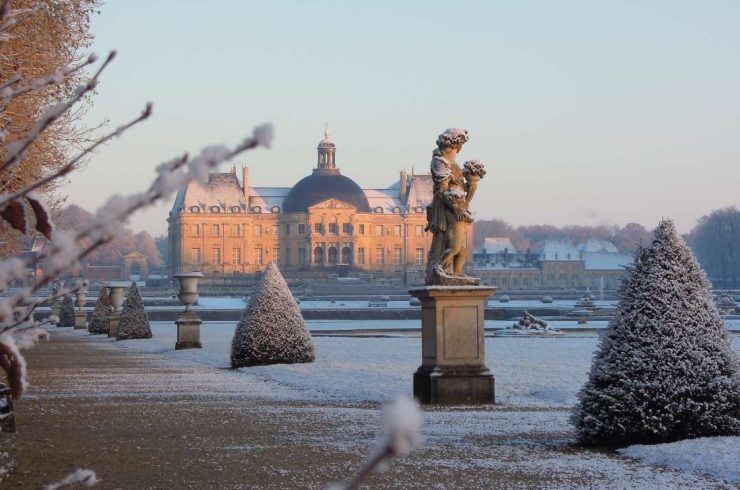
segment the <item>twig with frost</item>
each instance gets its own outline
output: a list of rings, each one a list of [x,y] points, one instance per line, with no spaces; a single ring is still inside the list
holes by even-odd
[[[385,407],[384,412],[385,436],[376,447],[367,460],[354,476],[348,480],[330,485],[326,490],[353,490],[358,488],[368,475],[381,466],[384,462],[393,458],[407,455],[419,442],[419,431],[421,424],[421,412],[418,404],[415,400],[407,398],[398,398],[395,402]]]
[[[91,487],[95,485],[99,482],[94,471],[85,469],[77,469],[66,477],[59,481],[46,486],[43,490],[55,490],[76,485],[84,487]]]

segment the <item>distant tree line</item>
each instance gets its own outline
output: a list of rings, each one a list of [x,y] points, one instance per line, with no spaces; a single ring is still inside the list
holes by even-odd
[[[583,243],[590,239],[602,239],[612,241],[619,250],[628,251],[635,250],[641,243],[650,241],[653,233],[638,223],[629,223],[622,227],[601,225],[600,226],[570,225],[562,227],[544,224],[515,227],[498,218],[490,220],[477,220],[474,227],[474,241],[476,249],[482,245],[486,237],[508,237],[517,251],[539,251],[547,240],[566,240],[576,243]]]
[[[94,265],[121,265],[122,257],[133,252],[138,252],[147,256],[149,267],[161,267],[164,262],[157,241],[146,230],[135,233],[125,226],[119,235],[113,240],[95,249],[85,258],[85,262]],[[54,220],[57,228],[64,229],[80,229],[91,224],[94,218],[93,214],[77,205],[71,204],[55,212]]]
[[[562,227],[546,225],[513,226],[500,219],[477,220],[474,229],[474,241],[476,249],[481,247],[486,237],[508,237],[516,249],[523,252],[529,250],[533,252],[539,251],[546,240],[567,240],[575,244],[584,242],[590,239],[604,239],[613,242],[620,251],[630,252],[636,250],[641,244],[651,242],[654,233],[638,223],[629,223],[621,227],[603,225],[593,226],[570,225]],[[702,266],[716,287],[723,288],[740,288],[740,212],[735,206],[712,211],[707,215],[700,218],[694,228],[684,238],[693,249]]]

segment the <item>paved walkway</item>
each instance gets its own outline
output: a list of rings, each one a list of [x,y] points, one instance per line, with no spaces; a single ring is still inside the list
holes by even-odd
[[[28,395],[17,403],[17,434],[0,434],[0,451],[8,451],[17,464],[10,477],[0,482],[2,488],[40,488],[77,468],[94,469],[103,483],[97,488],[227,489],[246,488],[322,488],[353,473],[371,448],[381,428],[380,407],[309,402],[285,395],[287,390],[241,373],[201,366],[171,367],[155,354],[143,354],[121,349],[101,336],[81,336],[68,331],[54,333],[52,340],[27,352],[31,385]],[[681,488],[724,488],[718,482],[645,466],[605,453],[580,450],[569,445],[572,435],[562,430],[568,415],[566,411],[518,411],[514,406],[470,410],[428,410],[425,414],[425,446],[407,458],[394,462],[369,480],[370,488]],[[532,432],[532,418],[541,417],[541,427]]]

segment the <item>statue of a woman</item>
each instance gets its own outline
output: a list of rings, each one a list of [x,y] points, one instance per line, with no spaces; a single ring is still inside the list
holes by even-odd
[[[426,285],[476,285],[480,283],[480,279],[466,276],[463,272],[468,253],[465,246],[465,231],[468,223],[472,223],[473,219],[468,207],[479,181],[485,174],[484,166],[478,161],[467,161],[462,169],[457,163],[455,158],[469,138],[467,130],[455,128],[450,128],[440,134],[437,140],[431,164],[431,173],[433,181],[433,201],[427,209],[427,229],[433,233],[433,237],[427,265]]]

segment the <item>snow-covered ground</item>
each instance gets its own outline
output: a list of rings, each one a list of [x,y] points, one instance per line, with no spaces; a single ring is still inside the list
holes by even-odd
[[[627,448],[620,457],[605,453],[572,449],[573,433],[568,419],[578,391],[585,381],[598,338],[593,335],[544,338],[486,338],[486,362],[496,375],[496,407],[459,409],[434,408],[425,410],[423,434],[427,447],[466,453],[464,458],[444,458],[434,463],[438,469],[466,467],[476,471],[497,471],[517,477],[522,474],[552,475],[553,488],[728,488],[740,481],[737,461],[719,464],[721,458],[732,459],[738,452],[739,438],[710,439],[687,442],[674,448],[670,445]],[[352,428],[364,434],[369,426],[377,423],[377,411],[365,408],[367,404],[386,403],[397,396],[411,394],[412,374],[420,363],[420,338],[402,336],[381,338],[337,337],[315,337],[316,362],[308,364],[260,366],[228,371],[230,344],[235,326],[232,322],[206,322],[201,329],[202,349],[175,351],[175,325],[169,322],[152,322],[153,339],[112,341],[98,335],[93,343],[105,348],[142,352],[156,362],[174,368],[184,376],[208,381],[198,382],[207,397],[247,389],[260,397],[291,403],[301,400],[318,403],[317,415],[341,422],[351,436]],[[334,322],[308,322],[311,329],[318,330]],[[170,382],[142,379],[137,382],[164,383],[161,392],[168,392]],[[65,329],[63,335],[84,336],[87,332]],[[614,482],[607,485],[590,485],[591,478]],[[733,347],[740,352],[740,337],[733,336]],[[690,458],[693,450],[709,456]],[[390,322],[375,322],[379,328],[388,328]],[[481,440],[498,442],[481,446]],[[716,478],[731,482],[726,485]]]

